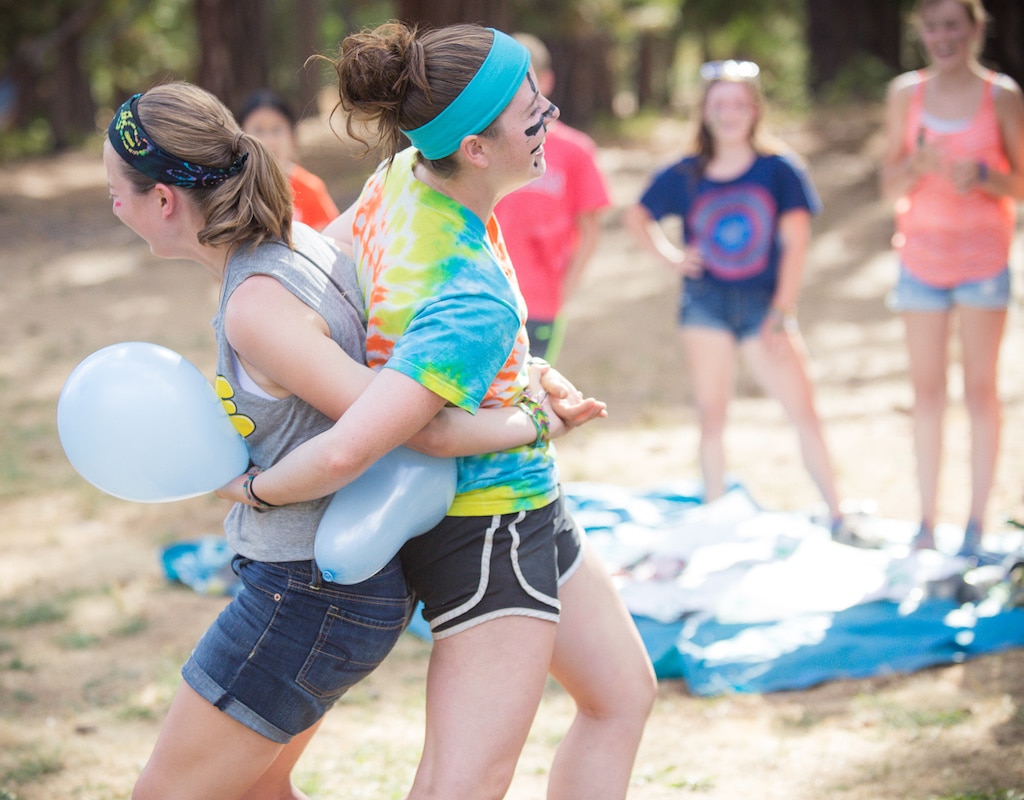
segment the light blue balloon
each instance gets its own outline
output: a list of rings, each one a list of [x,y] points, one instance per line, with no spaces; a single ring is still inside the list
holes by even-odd
[[[434,458],[401,446],[382,457],[357,479],[334,494],[318,527],[314,550],[315,559],[326,580],[341,584],[353,584],[366,580],[388,563],[406,541],[428,531],[444,518],[455,496],[458,469],[454,458]]]
[[[83,360],[69,376],[60,395],[57,412],[58,433],[67,458],[83,478],[105,492],[119,498],[141,502],[167,502],[201,495],[219,488],[248,469],[249,455],[243,438],[235,428],[213,387],[191,362],[168,348],[146,342],[126,342],[105,347]]]

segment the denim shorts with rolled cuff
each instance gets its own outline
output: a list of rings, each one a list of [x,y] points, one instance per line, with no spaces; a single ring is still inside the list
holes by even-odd
[[[1009,306],[1011,295],[1010,273],[1008,267],[993,277],[976,281],[968,281],[949,287],[937,287],[929,285],[912,274],[901,263],[897,282],[886,299],[887,308],[895,312],[945,312],[958,305],[985,310],[1003,310]]]
[[[411,617],[413,602],[397,557],[365,582],[349,586],[324,582],[313,561],[265,563],[236,556],[233,566],[244,586],[200,640],[182,669],[183,680],[207,701],[242,724],[274,742],[285,743],[314,724],[350,688],[372,672],[389,653]]]

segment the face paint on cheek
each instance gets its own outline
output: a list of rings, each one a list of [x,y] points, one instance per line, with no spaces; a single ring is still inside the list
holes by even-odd
[[[542,116],[538,123],[526,129],[525,132],[527,138],[531,138],[537,135],[544,126],[544,117]]]
[[[552,103],[546,110],[542,112],[540,119],[537,124],[529,127],[525,132],[528,138],[531,138],[539,133],[541,129],[545,127],[546,123],[554,114],[555,107]]]

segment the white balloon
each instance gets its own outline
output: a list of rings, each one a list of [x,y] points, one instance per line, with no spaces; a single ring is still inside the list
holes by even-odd
[[[342,584],[353,584],[366,580],[386,565],[406,541],[431,529],[444,518],[454,498],[457,484],[457,466],[454,458],[434,458],[401,446],[382,457],[357,479],[334,494],[318,527],[315,540],[315,559],[326,580]]]
[[[68,460],[87,481],[114,497],[141,502],[167,502],[196,496],[216,490],[246,470],[250,459],[244,439],[235,428],[213,387],[191,362],[168,348],[145,342],[126,342],[105,347],[83,360],[72,372],[61,391],[57,411],[58,433]]]

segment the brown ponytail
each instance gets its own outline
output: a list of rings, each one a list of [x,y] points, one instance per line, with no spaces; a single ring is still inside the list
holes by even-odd
[[[253,246],[276,238],[291,243],[292,193],[288,182],[273,156],[259,140],[242,132],[229,110],[211,93],[187,82],[173,82],[152,87],[138,99],[138,113],[146,131],[160,148],[186,161],[213,166],[229,164],[241,155],[249,155],[240,172],[211,188],[183,189],[199,209],[205,224],[198,234],[200,244],[215,246],[238,245]],[[154,185],[154,181],[129,166],[126,171],[137,191],[146,191]]]

